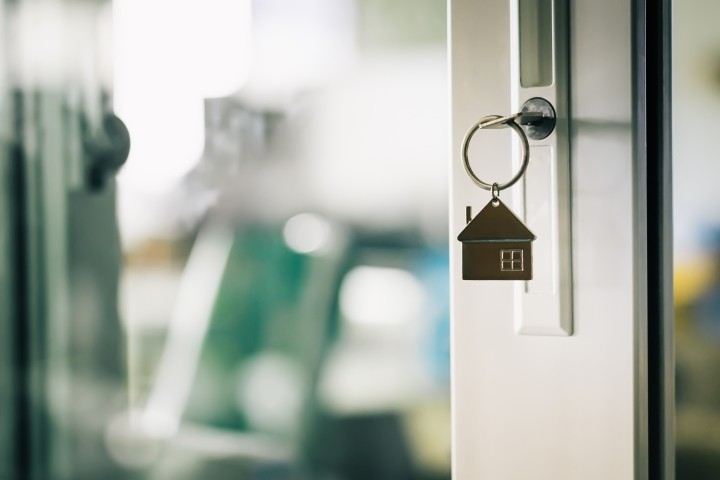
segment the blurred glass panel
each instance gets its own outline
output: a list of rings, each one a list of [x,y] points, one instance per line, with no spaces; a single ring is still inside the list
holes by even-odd
[[[445,1],[303,0],[117,0],[113,1],[21,0],[0,3],[0,31],[8,41],[0,54],[0,123],[2,195],[0,247],[7,260],[0,269],[4,285],[0,316],[0,479],[290,480],[450,479],[449,325],[447,223],[447,107]]]
[[[716,160],[718,121],[714,113],[720,108],[720,33],[715,22],[720,12],[720,4],[711,0],[695,0],[684,2],[675,2],[673,6],[673,80],[673,153],[676,333],[677,435],[677,480],[700,480],[720,478],[720,380],[717,374],[720,363],[720,197],[717,188],[717,180],[720,176],[720,163]]]
[[[143,479],[450,479],[449,327],[447,227],[447,125],[445,1],[266,0],[251,2],[115,1],[115,108],[126,121],[133,140],[129,160],[118,177],[117,204],[124,259],[120,290],[121,324],[127,338],[128,406],[107,423],[104,442],[114,463]]]

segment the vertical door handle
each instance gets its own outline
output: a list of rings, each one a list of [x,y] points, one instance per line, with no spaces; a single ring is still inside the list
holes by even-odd
[[[516,331],[521,334],[534,335],[572,335],[571,171],[570,166],[568,93],[569,73],[568,0],[511,0],[510,16],[511,74],[511,111],[539,112],[548,117],[551,111],[556,120],[552,128],[531,123],[523,126],[530,144],[530,162],[521,187],[514,190],[513,206],[537,237],[534,247],[534,279],[529,282],[516,282],[514,312]]]

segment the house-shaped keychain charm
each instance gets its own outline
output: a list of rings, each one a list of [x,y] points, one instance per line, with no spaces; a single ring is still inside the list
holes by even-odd
[[[532,242],[536,237],[512,211],[498,198],[493,198],[471,222],[468,208],[468,223],[465,229],[459,234],[458,239],[462,244],[462,279],[467,280],[532,280]]]

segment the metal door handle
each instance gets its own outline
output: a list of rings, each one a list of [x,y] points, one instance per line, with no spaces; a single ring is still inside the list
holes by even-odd
[[[568,92],[568,0],[511,0],[510,8],[511,84],[511,111],[520,112],[518,119],[529,140],[530,161],[521,186],[513,190],[513,208],[537,236],[535,244],[533,281],[516,285],[514,306],[516,331],[521,334],[544,335],[570,335],[572,330],[571,203],[571,179],[570,170]],[[517,162],[520,145],[515,144],[513,159]],[[538,111],[543,114],[543,121],[536,121]],[[545,117],[553,117],[552,123]]]

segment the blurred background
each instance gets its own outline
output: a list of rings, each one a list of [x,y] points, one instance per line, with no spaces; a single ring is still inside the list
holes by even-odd
[[[7,44],[0,56],[3,125],[2,218],[10,227],[0,234],[0,250],[14,261],[0,272],[3,285],[0,330],[0,441],[9,446],[0,461],[0,479],[202,479],[395,480],[450,479],[449,326],[447,222],[448,107],[446,53],[446,5],[444,0],[6,0],[0,7],[0,31]]]
[[[676,334],[676,382],[677,480],[707,480],[720,478],[720,194],[717,189],[720,176],[720,159],[716,142],[720,131],[716,113],[720,108],[720,31],[717,27],[717,20],[720,16],[720,3],[713,0],[694,0],[673,3],[673,142],[673,179]]]
[[[447,131],[446,4],[445,0],[6,0],[0,4],[0,186],[0,251],[6,259],[0,272],[0,479],[148,479],[390,480],[450,478],[449,331],[447,225]],[[677,374],[677,480],[720,479],[720,207],[716,112],[720,107],[720,5],[714,0],[674,2],[673,168]]]

